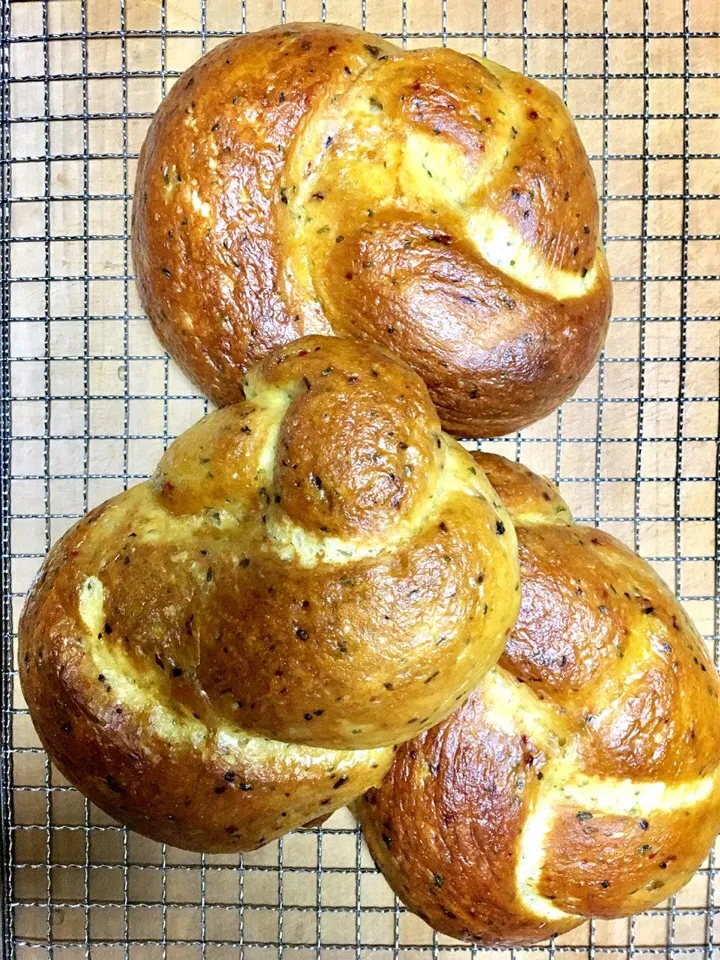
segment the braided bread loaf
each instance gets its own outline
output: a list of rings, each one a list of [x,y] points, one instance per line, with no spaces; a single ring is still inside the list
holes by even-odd
[[[499,664],[463,706],[437,727],[400,748],[384,783],[358,803],[357,809],[371,853],[400,898],[436,928],[449,936],[493,944],[524,945],[572,928],[590,917],[613,918],[650,908],[684,885],[706,856],[720,827],[720,682],[701,639],[677,602],[648,565],[615,539],[595,529],[577,526],[554,488],[524,468],[492,455],[476,456],[515,521],[519,544],[523,595],[521,613]]]
[[[156,114],[140,156],[134,203],[133,254],[140,296],[158,337],[190,377],[219,406],[241,400],[243,371],[272,347],[311,332],[373,340],[390,348],[424,377],[446,429],[466,436],[508,433],[547,414],[572,393],[592,366],[605,337],[611,297],[607,263],[599,246],[597,199],[591,166],[563,102],[537,81],[448,49],[404,50],[374,36],[345,27],[296,23],[232,39],[207,54],[178,81]]]
[[[157,840],[204,851],[250,849],[341,806],[378,781],[389,767],[393,746],[445,717],[496,661],[520,607],[514,527],[481,471],[458,443],[444,435],[421,378],[377,348],[334,338],[311,337],[271,353],[246,379],[247,401],[209,415],[169,446],[153,477],[102,505],[73,527],[52,550],[30,593],[20,626],[20,679],[39,736],[60,769],[78,788],[116,819]]]

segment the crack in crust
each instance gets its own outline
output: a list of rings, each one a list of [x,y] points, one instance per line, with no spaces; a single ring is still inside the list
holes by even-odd
[[[445,717],[497,660],[519,608],[519,591],[506,596],[506,586],[519,581],[515,532],[509,517],[470,455],[443,433],[423,383],[411,370],[379,349],[336,338],[310,337],[274,351],[247,377],[248,400],[208,415],[169,446],[152,477],[92,511],[53,547],[31,591],[20,623],[20,673],[23,689],[40,738],[65,776],[116,819],[155,839],[200,851],[251,849],[344,805],[383,777],[395,745]]]
[[[590,917],[612,918],[646,910],[686,884],[707,854],[720,827],[720,743],[718,737],[720,681],[700,637],[673,595],[643,560],[601,530],[578,526],[554,487],[525,468],[488,453],[474,456],[506,506],[517,529],[523,593],[521,610],[499,663],[462,707],[433,730],[400,747],[387,778],[355,804],[372,855],[403,902],[446,935],[485,943],[523,945],[569,930]]]
[[[242,373],[270,348],[310,332],[368,339],[392,349],[422,375],[447,430],[467,437],[507,433],[549,413],[573,392],[592,366],[605,336],[612,298],[607,263],[599,244],[597,196],[591,166],[563,101],[537,82],[493,63],[446,49],[404,50],[370,34],[331,25],[293,24],[231,39],[202,58],[178,82],[158,110],[140,155],[134,206],[133,255],[140,296],[158,336],[188,374],[219,406],[242,398]]]

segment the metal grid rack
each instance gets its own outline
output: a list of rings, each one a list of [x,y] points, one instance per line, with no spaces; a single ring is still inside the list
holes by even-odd
[[[153,109],[183,69],[223,37],[283,20],[321,18],[361,25],[411,46],[441,43],[490,56],[541,78],[568,99],[593,161],[603,205],[603,228],[615,281],[614,321],[603,357],[576,396],[555,416],[492,447],[556,478],[579,519],[601,525],[642,552],[678,593],[716,654],[719,630],[718,456],[720,263],[720,5],[714,0],[428,0],[2,0],[1,148],[2,364],[2,644],[0,648],[0,791],[0,932],[8,957],[177,958],[307,958],[469,956],[482,952],[438,936],[400,907],[371,863],[349,813],[337,813],[323,829],[302,831],[247,857],[197,856],[152,843],[119,827],[70,788],[40,750],[17,681],[12,644],[27,586],[51,542],[88,508],[149,474],[164,445],[204,412],[205,403],[161,351],[141,313],[133,285],[127,238],[135,161]],[[647,914],[629,920],[592,923],[545,946],[514,951],[535,957],[563,954],[600,960],[644,954],[675,958],[720,952],[718,868],[714,854],[684,891]]]

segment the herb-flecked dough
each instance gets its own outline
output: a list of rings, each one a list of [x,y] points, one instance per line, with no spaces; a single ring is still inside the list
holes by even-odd
[[[271,352],[246,378],[247,400],[210,414],[171,444],[151,478],[94,509],[54,546],[30,592],[19,629],[20,678],[36,729],[57,766],[72,783],[117,820],[156,840],[203,851],[250,850],[342,806],[382,779],[396,746],[445,717],[497,660],[520,605],[516,593],[506,597],[505,585],[519,579],[513,524],[482,472],[458,443],[444,433],[419,376],[377,347],[337,338],[310,337]]]
[[[684,886],[707,855],[720,828],[720,680],[700,636],[675,598],[647,563],[606,532],[577,525],[554,487],[521,465],[491,454],[474,455],[508,509],[518,533],[523,605],[500,662],[459,709],[439,725],[400,747],[382,786],[370,790],[356,807],[371,853],[400,898],[441,932],[458,939],[519,947],[571,929],[591,917],[610,919],[648,910]]]
[[[140,157],[134,200],[133,256],[140,298],[159,338],[182,368],[216,404],[241,400],[243,373],[272,347],[312,332],[371,340],[396,352],[425,379],[446,431],[469,437],[505,434],[546,415],[572,393],[593,365],[605,337],[611,301],[610,278],[599,238],[597,193],[590,163],[568,111],[558,97],[536,80],[450,49],[404,50],[375,36],[345,27],[320,24],[289,24],[232,39],[212,50],[179,78],[153,120]]]

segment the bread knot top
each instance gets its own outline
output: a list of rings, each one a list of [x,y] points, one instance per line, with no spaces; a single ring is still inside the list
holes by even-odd
[[[270,386],[293,392],[283,420],[275,456],[276,487],[288,516],[304,527],[333,535],[380,535],[410,520],[416,512],[424,513],[436,489],[446,454],[439,420],[423,382],[411,370],[377,350],[360,351],[347,340],[330,346],[324,338],[310,338],[299,348],[293,344],[260,366],[246,389],[251,401]]]
[[[377,347],[317,335],[275,350],[247,376],[248,400],[209,414],[170,445],[152,478],[97,508],[56,543],[29,597],[20,628],[23,686],[39,734],[65,774],[100,805],[144,833],[198,849],[250,848],[335,808],[379,780],[389,763],[392,747],[445,717],[497,660],[519,609],[517,546],[512,521],[470,454],[442,431],[420,377]],[[237,783],[251,783],[255,806],[221,781],[222,802],[207,794],[222,765]],[[203,782],[195,803],[193,782]]]
[[[441,932],[462,939],[513,946],[541,941],[593,917],[609,919],[647,910],[682,887],[706,857],[720,827],[720,681],[703,641],[675,598],[647,563],[607,533],[578,525],[554,486],[523,466],[483,452],[474,456],[509,509],[518,534],[522,590],[521,610],[500,661],[462,707],[433,729],[401,747],[381,787],[368,793],[357,808],[371,852],[400,898]]]
[[[134,208],[133,253],[142,302],[161,340],[186,371],[217,404],[241,399],[243,372],[271,347],[314,332],[364,338],[391,348],[424,377],[446,429],[466,436],[507,433],[550,412],[574,390],[595,360],[606,331],[611,295],[607,263],[600,247],[597,196],[592,169],[570,115],[560,99],[540,83],[495,64],[448,49],[403,50],[371,34],[333,25],[291,24],[231,39],[202,58],[176,83],[154,119],[140,158]]]
[[[426,517],[436,497],[454,472],[452,462],[444,473],[449,447],[423,381],[408,367],[371,344],[362,349],[353,341],[313,336],[278,349],[252,370],[244,382],[248,401],[211,415],[176,441],[161,460],[151,483],[169,509],[187,514],[205,509],[256,515],[268,537],[279,545],[283,536],[300,548],[315,546],[315,559],[336,557],[342,546],[370,553],[404,537]]]

